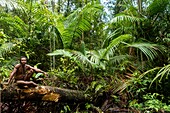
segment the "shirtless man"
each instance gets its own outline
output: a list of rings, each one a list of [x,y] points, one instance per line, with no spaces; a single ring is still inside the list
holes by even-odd
[[[14,68],[14,69],[10,75],[10,77],[8,81],[8,84],[10,84],[12,80],[13,76],[15,80],[15,83],[17,83],[17,85],[21,85],[32,86],[37,86],[37,84],[32,81],[30,81],[30,79],[34,73],[35,72],[39,72],[45,74],[43,75],[47,75],[47,73],[37,68],[35,68],[27,64],[27,58],[25,57],[21,57],[20,62],[20,64],[17,64]]]

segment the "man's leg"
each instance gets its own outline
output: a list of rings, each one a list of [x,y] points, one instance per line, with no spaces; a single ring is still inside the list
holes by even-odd
[[[30,81],[30,79],[34,73],[34,72],[31,68],[25,76],[24,76],[23,80],[18,80],[16,81],[17,85],[22,87],[23,86],[29,86],[27,87],[31,86],[35,86],[34,87],[38,85],[32,81]]]
[[[31,81],[27,81],[20,80],[16,81],[17,85],[22,86],[26,85],[29,86],[37,86],[37,84]]]
[[[34,70],[30,69],[24,78],[25,81],[30,81],[30,79],[34,73]]]

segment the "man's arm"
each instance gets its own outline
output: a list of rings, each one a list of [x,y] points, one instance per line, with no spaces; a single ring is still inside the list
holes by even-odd
[[[17,70],[17,67],[20,65],[16,65],[13,70],[11,74],[10,73],[10,77],[8,81],[8,84],[10,84],[13,77]]]
[[[30,66],[28,67],[32,69],[36,72],[43,73],[45,75],[46,75],[48,74],[40,69],[36,68],[35,68],[29,65],[26,66]]]

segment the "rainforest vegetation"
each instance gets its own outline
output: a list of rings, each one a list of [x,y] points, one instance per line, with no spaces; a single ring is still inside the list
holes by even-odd
[[[86,91],[85,95],[89,99],[84,101],[52,102],[32,102],[34,101],[24,102],[19,101],[11,102],[1,102],[1,110],[5,113],[10,109],[12,113],[99,113],[105,112],[112,113],[120,111],[134,113],[145,112],[149,113],[158,112],[162,113],[166,112],[170,112],[170,55],[170,0],[81,0],[0,0],[0,82],[6,82],[9,78],[11,72],[21,56],[26,56],[30,65],[37,67],[47,72],[48,75],[40,85],[63,88],[81,91]],[[34,75],[34,79],[38,79],[41,74]]]

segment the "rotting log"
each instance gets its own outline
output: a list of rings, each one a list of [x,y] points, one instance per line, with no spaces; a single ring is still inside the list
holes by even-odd
[[[73,90],[60,88],[56,87],[46,86],[41,86],[26,88],[27,89],[20,88],[14,84],[10,86],[5,86],[1,84],[1,100],[2,102],[20,100],[38,101],[50,101],[54,102],[63,101],[71,101],[69,100],[77,101],[81,101],[88,100],[85,97],[85,92],[83,91]]]

